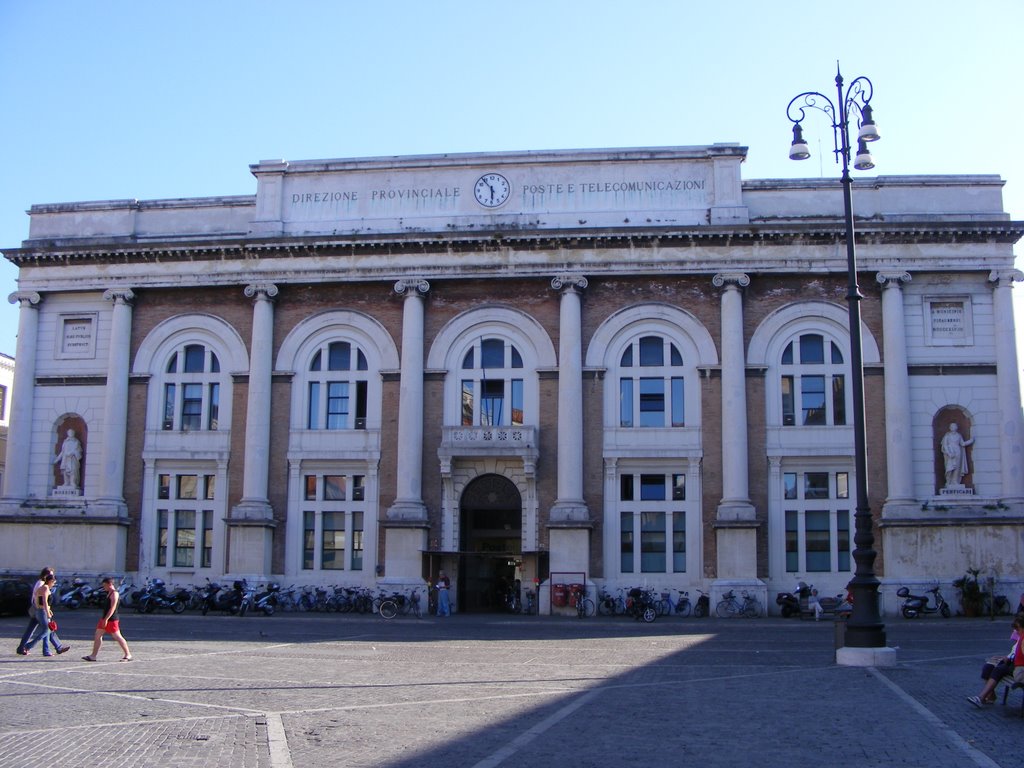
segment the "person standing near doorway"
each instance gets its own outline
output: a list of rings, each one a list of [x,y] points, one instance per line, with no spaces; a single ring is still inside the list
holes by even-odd
[[[444,570],[440,570],[436,584],[438,592],[437,616],[442,617],[450,616],[450,597],[449,593],[450,585],[450,581]]]

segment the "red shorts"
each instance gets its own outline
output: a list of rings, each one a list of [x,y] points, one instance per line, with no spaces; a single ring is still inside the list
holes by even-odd
[[[119,620],[113,620],[106,622],[101,619],[97,625],[97,629],[102,629],[107,634],[112,635],[119,632]]]

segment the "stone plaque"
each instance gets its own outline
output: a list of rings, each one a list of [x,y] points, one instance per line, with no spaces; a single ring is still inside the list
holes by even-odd
[[[58,331],[58,342],[57,357],[63,359],[75,358],[80,359],[96,357],[96,331],[97,319],[95,314],[64,315],[59,318]]]

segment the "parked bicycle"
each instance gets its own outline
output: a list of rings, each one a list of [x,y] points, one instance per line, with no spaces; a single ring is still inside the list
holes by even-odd
[[[621,595],[617,597],[602,589],[597,602],[597,610],[602,615],[622,615],[625,611],[625,601]]]
[[[699,596],[696,603],[693,608],[693,614],[695,618],[703,618],[709,615],[710,598],[709,594],[699,589],[697,589]]]
[[[746,591],[741,592],[741,598],[737,598],[733,590],[729,590],[723,595],[723,599],[716,605],[716,614],[722,618],[741,616],[751,618],[761,616],[761,607],[758,601]]]
[[[571,593],[571,604],[576,608],[577,618],[592,616],[596,613],[596,607],[593,600],[586,597],[585,587],[581,586],[575,586]]]

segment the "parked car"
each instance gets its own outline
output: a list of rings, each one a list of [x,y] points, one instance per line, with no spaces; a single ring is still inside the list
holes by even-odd
[[[27,613],[30,602],[31,585],[23,581],[14,579],[0,580],[0,615],[8,614],[23,615]]]

